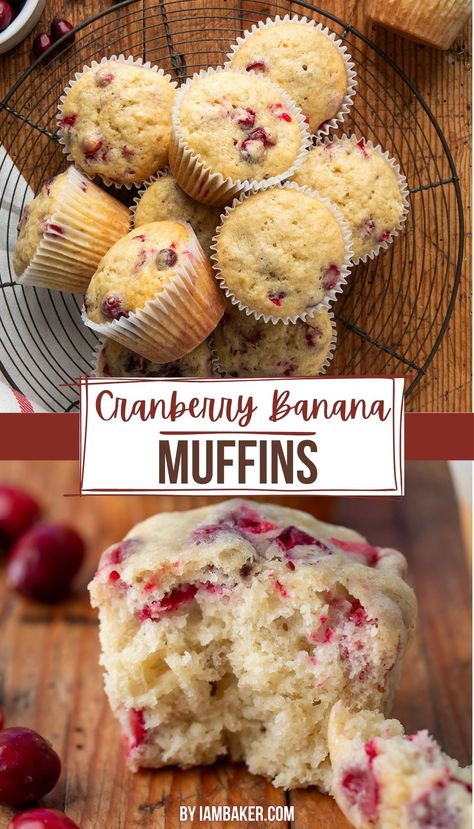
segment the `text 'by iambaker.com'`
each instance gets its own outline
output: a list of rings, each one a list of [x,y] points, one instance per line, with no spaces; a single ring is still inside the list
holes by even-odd
[[[403,378],[323,378],[317,379],[205,380],[121,380],[85,379],[81,386],[81,493],[86,494],[111,492],[159,492],[172,490],[214,493],[302,492],[403,495]]]

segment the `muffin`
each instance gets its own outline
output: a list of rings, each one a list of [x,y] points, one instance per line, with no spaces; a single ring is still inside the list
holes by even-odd
[[[200,509],[158,514],[131,529],[126,538],[105,551],[90,589],[92,605],[99,608],[101,646],[107,696],[125,735],[129,768],[209,764],[227,754],[233,761],[244,761],[252,773],[264,775],[282,788],[315,785],[327,792],[332,784],[326,731],[331,707],[340,698],[352,709],[389,709],[417,612],[413,590],[404,582],[405,557],[393,550],[373,546],[352,530],[323,523],[306,513],[274,505],[234,499]]]
[[[261,73],[283,87],[298,106],[307,120],[311,133],[325,133],[342,121],[350,106],[352,97],[355,93],[355,73],[346,48],[328,29],[305,18],[287,16],[283,19],[261,21],[244,34],[231,49],[229,64],[231,68]]]
[[[224,312],[225,302],[213,276],[212,269],[190,225],[180,222],[166,221],[147,224],[135,229],[113,246],[103,258],[89,285],[85,299],[83,316],[85,323],[101,335],[111,338],[154,363],[165,363],[173,361],[195,349],[216,326]]]
[[[421,731],[407,736],[398,720],[385,720],[382,714],[374,711],[351,711],[340,701],[334,707],[329,718],[328,739],[333,775],[332,793],[345,816],[356,829],[470,829],[472,825],[472,774],[470,768],[461,768],[457,762],[441,751],[440,747],[427,731]]]
[[[452,46],[472,12],[472,0],[368,0],[367,7],[367,14],[376,23],[392,29],[398,33],[431,46],[446,50]]]
[[[386,153],[363,138],[342,136],[315,147],[308,152],[300,168],[294,176],[294,180],[301,185],[306,184],[331,200],[341,212],[351,231],[354,263],[375,256],[381,248],[386,249],[398,233],[405,220],[407,212],[408,189],[405,177],[401,174],[399,166]]]
[[[113,57],[85,68],[66,89],[59,106],[58,123],[61,140],[70,158],[90,177],[99,176],[108,184],[131,186],[148,178],[167,163],[170,140],[171,116],[176,84],[160,70],[130,59]]]
[[[168,220],[186,221],[190,223],[204,251],[209,255],[211,243],[220,219],[220,211],[216,208],[198,203],[192,199],[180,188],[171,174],[167,171],[150,182],[139,192],[134,211],[134,226],[138,227],[149,222]]]
[[[114,243],[128,232],[130,221],[130,210],[91,182],[72,166],[67,171],[46,182],[31,203],[24,208],[18,228],[18,237],[13,256],[13,264],[17,279],[21,284],[32,285],[65,291],[84,293],[101,258]]]
[[[145,377],[199,377],[204,378],[213,376],[211,350],[207,339],[191,352],[173,362],[162,364],[152,363],[114,340],[108,339],[99,345],[96,357],[94,361],[94,374],[98,377],[131,377],[136,378]]]
[[[213,257],[218,280],[233,303],[253,314],[258,319],[287,322],[305,319],[320,307],[327,306],[340,290],[346,279],[351,252],[347,227],[330,202],[307,188],[299,187],[293,183],[256,193],[238,200],[227,210],[215,237]]]
[[[225,313],[213,336],[216,359],[216,367],[226,374],[237,377],[278,376],[314,376],[324,373],[334,351],[336,339],[336,330],[334,321],[328,309],[317,311],[305,320],[288,325],[267,323],[241,311],[229,302]]]
[[[170,153],[170,168],[177,182],[190,196],[203,203],[220,205],[227,203],[241,191],[259,189],[287,178],[295,171],[309,142],[307,130],[300,112],[285,92],[268,78],[252,73],[210,69],[196,75],[180,87],[173,110],[172,139]]]

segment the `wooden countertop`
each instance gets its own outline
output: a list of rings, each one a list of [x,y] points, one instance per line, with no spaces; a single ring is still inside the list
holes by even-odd
[[[437,118],[450,146],[459,173],[466,211],[466,229],[470,229],[470,183],[471,71],[470,34],[468,25],[449,52],[442,52],[415,44],[370,24],[365,13],[365,0],[321,0],[321,6],[345,20],[373,39],[406,73],[418,88]],[[470,233],[467,240],[463,280],[449,328],[433,363],[408,402],[408,409],[416,411],[471,411],[470,352]],[[43,17],[34,31],[44,30],[54,16],[65,17],[75,24],[108,6],[107,0],[48,0]],[[23,70],[30,64],[33,33],[17,48],[0,58],[0,96],[4,95]],[[251,0],[218,0],[224,13],[253,8]],[[137,6],[143,9],[144,23],[148,13],[159,5],[149,0],[140,0]],[[333,368],[343,373],[345,362],[345,351],[339,351]],[[427,114],[421,112],[420,123],[429,136],[431,127]],[[416,256],[421,256],[428,240],[419,238],[416,242]],[[258,6],[259,11],[272,13],[272,2]],[[434,227],[432,244],[437,245],[437,236],[443,231]],[[204,0],[195,0],[193,7],[207,8]],[[420,320],[423,329],[420,334],[420,339],[430,332]],[[186,32],[179,36],[184,49],[186,42]],[[375,366],[370,374],[378,370],[371,357],[366,364]],[[356,346],[349,337],[348,350]],[[416,301],[422,308],[423,300],[417,296]],[[212,20],[208,36],[212,42]],[[426,290],[430,288],[428,274]],[[450,206],[454,211],[454,200]]]
[[[57,788],[45,798],[46,805],[63,810],[84,829],[179,829],[179,804],[295,804],[296,814],[292,829],[349,829],[334,803],[311,788],[286,795],[261,778],[250,776],[243,767],[225,764],[181,772],[173,768],[133,775],[125,769],[118,727],[109,710],[102,686],[95,612],[90,609],[85,587],[103,549],[123,536],[134,523],[159,510],[186,509],[202,505],[211,499],[184,497],[62,497],[63,493],[74,491],[78,469],[75,463],[0,462],[0,482],[13,482],[27,487],[41,498],[48,520],[67,520],[83,533],[88,543],[88,559],[76,597],[52,610],[6,594],[0,569],[0,704],[5,709],[6,725],[22,725],[36,729],[51,741],[63,760],[63,773]],[[419,601],[418,630],[408,653],[394,711],[410,732],[427,727],[440,741],[445,750],[466,765],[470,757],[470,681],[471,677],[469,572],[451,480],[445,463],[408,463],[407,468],[407,493],[405,499],[341,499],[287,497],[286,503],[359,530],[374,542],[398,548],[407,556],[411,581]],[[6,826],[11,812],[0,808],[0,828]],[[272,823],[273,829],[288,829],[287,823]],[[186,822],[180,825],[190,829],[202,824]],[[243,829],[252,824],[232,824]],[[221,829],[221,823],[207,824]]]

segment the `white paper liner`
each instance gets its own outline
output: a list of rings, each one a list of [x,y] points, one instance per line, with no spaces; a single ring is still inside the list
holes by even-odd
[[[241,310],[257,319],[262,319],[266,322],[290,324],[300,320],[304,321],[316,311],[322,308],[329,308],[332,303],[336,301],[337,295],[341,293],[349,275],[352,265],[352,259],[351,234],[347,223],[340,212],[329,199],[309,187],[299,185],[294,181],[279,183],[279,188],[292,189],[307,193],[322,202],[332,213],[340,226],[344,242],[344,260],[340,268],[340,277],[336,286],[325,294],[323,300],[302,313],[287,317],[268,315],[254,310],[239,300],[226,284],[225,279],[218,265],[217,258],[217,248],[218,240],[223,224],[231,212],[246,199],[254,195],[246,193],[235,199],[231,205],[227,206],[221,216],[221,222],[212,241],[211,250],[211,258],[217,279],[227,298]]]
[[[62,117],[62,106],[67,95],[75,84],[85,73],[94,69],[103,64],[113,60],[135,65],[158,74],[169,81],[175,89],[178,83],[160,67],[153,65],[149,61],[145,62],[140,58],[135,58],[131,56],[126,57],[122,54],[103,57],[99,62],[93,60],[90,65],[84,65],[81,72],[76,72],[74,79],[70,80],[65,88],[63,93],[60,97],[56,119],[57,120],[58,138],[60,144],[63,152],[72,163],[77,163],[73,158],[69,152],[67,134],[65,135],[61,126],[60,121]],[[80,169],[91,180],[98,178],[104,182],[107,186],[113,185],[116,189],[124,188],[128,190],[142,182],[126,183],[120,183],[99,174],[89,174],[86,169]]]
[[[323,140],[317,142],[317,146],[327,146],[347,143],[348,142],[355,144],[362,140],[365,142],[366,147],[382,156],[393,171],[396,177],[399,188],[402,201],[402,214],[398,223],[391,232],[389,239],[378,242],[373,249],[360,257],[352,256],[352,263],[354,266],[360,263],[364,263],[375,258],[379,254],[381,250],[386,250],[393,244],[394,240],[400,233],[406,222],[409,211],[409,199],[410,193],[408,183],[406,178],[402,172],[399,163],[384,150],[380,144],[375,145],[372,141],[362,136],[358,137],[353,134],[349,136],[345,135],[327,137]]]
[[[208,261],[189,223],[181,223],[186,225],[190,233],[187,248],[192,252],[192,262],[184,256],[180,269],[171,279],[169,285],[158,293],[154,299],[148,300],[142,308],[109,323],[96,323],[89,319],[83,306],[82,313],[83,322],[101,337],[107,337],[115,340],[136,353],[155,363],[168,363],[180,358],[194,349],[213,331],[223,314],[225,307],[223,298],[214,282]],[[195,291],[198,285],[202,286],[200,292]]]
[[[198,155],[191,150],[180,136],[180,105],[182,96],[194,81],[218,73],[231,71],[236,74],[252,75],[244,70],[228,70],[223,67],[211,68],[196,73],[179,88],[174,102],[172,118],[172,132],[170,152],[170,167],[173,177],[184,191],[198,202],[217,206],[227,204],[232,198],[241,193],[254,192],[270,187],[290,178],[303,162],[305,154],[311,143],[311,139],[306,121],[301,111],[283,88],[268,79],[278,91],[278,96],[296,121],[301,135],[301,147],[294,162],[285,172],[260,181],[246,179],[242,180],[224,176],[220,173],[214,172],[200,160]]]
[[[332,334],[328,348],[328,352],[326,358],[321,367],[319,372],[313,376],[317,377],[325,375],[329,366],[332,362],[337,344],[337,328],[334,313],[329,309],[328,314],[331,324]],[[223,378],[228,378],[237,376],[227,371],[220,360],[218,350],[213,336],[210,340],[211,357],[213,373],[217,376]],[[263,374],[260,376],[268,376]]]
[[[170,174],[170,170],[168,166],[151,176],[140,184],[140,187],[133,199],[133,202],[130,208],[131,214],[131,223],[132,227],[135,227],[135,219],[137,207],[143,195],[149,187],[161,178]]]
[[[60,196],[58,206],[48,220],[48,225],[28,266],[22,274],[16,278],[17,283],[73,293],[84,293],[101,258],[120,236],[115,235],[109,218],[100,210],[91,210],[90,195],[82,189],[82,185],[91,186],[88,178],[72,166],[67,169],[68,180]],[[123,231],[123,236],[128,232],[130,221]],[[91,221],[83,224],[84,216]],[[56,232],[55,227],[61,228],[63,232]],[[95,254],[91,262],[91,251]],[[84,268],[89,272],[84,275]],[[125,206],[119,205],[125,210]]]
[[[283,18],[279,16],[260,21],[252,26],[250,30],[245,30],[243,35],[238,37],[235,44],[231,45],[230,52],[226,54],[227,60],[223,67],[229,68],[233,57],[244,41],[258,31],[285,23],[293,23],[314,28],[327,37],[339,50],[344,61],[347,79],[347,86],[345,95],[338,113],[331,119],[325,122],[314,134],[318,137],[328,135],[330,131],[338,128],[343,122],[353,104],[353,100],[357,91],[357,76],[354,69],[355,65],[347,48],[334,32],[314,20],[299,16],[286,14]]]

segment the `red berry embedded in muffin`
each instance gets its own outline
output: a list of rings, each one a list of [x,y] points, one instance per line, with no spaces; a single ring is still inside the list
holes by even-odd
[[[117,294],[108,294],[103,299],[101,305],[101,310],[104,316],[117,320],[124,316],[128,317],[129,313],[123,306],[123,299]]]

